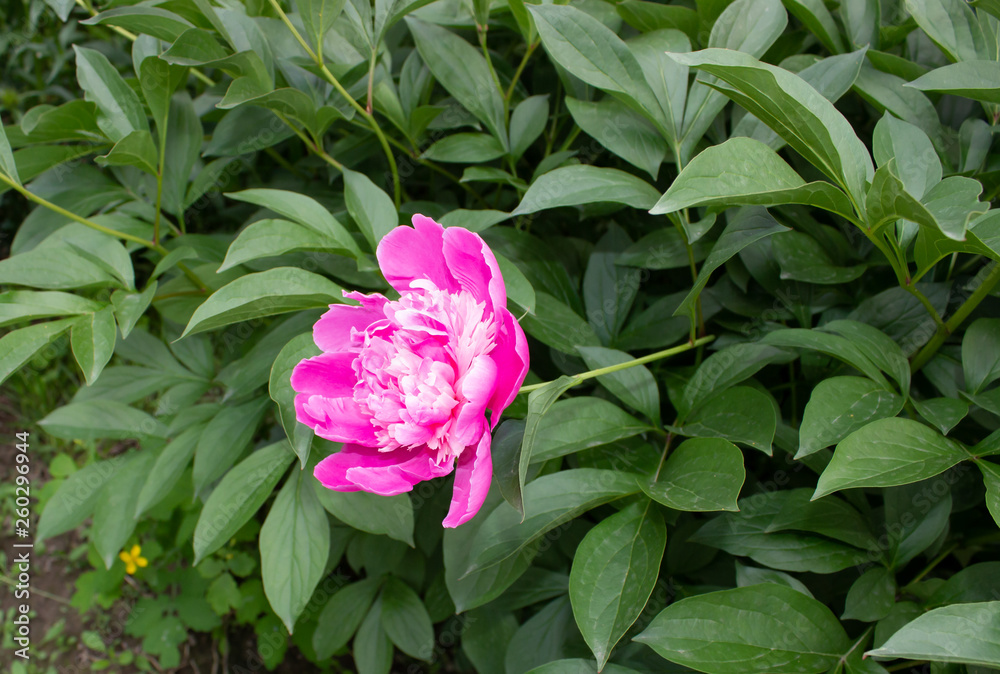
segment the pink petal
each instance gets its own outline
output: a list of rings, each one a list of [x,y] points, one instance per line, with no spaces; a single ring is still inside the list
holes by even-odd
[[[388,301],[384,296],[376,294],[366,296],[355,292],[349,293],[345,292],[345,296],[362,302],[361,306],[354,306],[338,304],[331,305],[328,311],[324,313],[314,326],[313,337],[317,346],[324,351],[342,351],[352,348],[351,329],[362,331],[375,321],[385,318],[381,307]]]
[[[339,397],[333,398],[320,395],[300,394],[295,397],[295,405],[297,420],[312,428],[318,436],[336,442],[349,442],[369,446],[376,446],[378,442],[368,412],[364,410],[351,397]]]
[[[383,274],[392,287],[401,293],[409,289],[412,281],[418,279],[429,279],[440,289],[454,293],[459,291],[460,287],[449,271],[443,252],[443,227],[430,218],[420,215],[414,215],[412,219],[414,228],[404,227],[397,227],[384,236],[377,246],[376,256]]]
[[[454,491],[449,511],[443,522],[443,527],[454,528],[472,519],[481,507],[488,494],[492,477],[491,436],[489,432],[484,432],[473,452],[470,446],[459,457],[455,472]]]
[[[325,353],[315,357],[302,360],[293,369],[291,376],[291,387],[298,393],[323,396],[330,398],[351,397],[357,377],[352,364],[358,355],[350,352],[337,352],[335,353]]]
[[[497,377],[496,388],[488,406],[492,412],[492,427],[495,428],[504,409],[512,403],[521,386],[529,368],[529,350],[524,332],[512,314],[506,309],[501,309],[497,316],[502,319],[496,345],[490,355],[497,367]]]
[[[494,392],[497,382],[497,365],[489,356],[480,356],[473,359],[472,365],[459,382],[459,394],[464,401],[460,404],[452,431],[454,435],[452,444],[458,446],[468,446],[477,441],[485,430],[485,410]]]
[[[408,450],[395,450],[391,452],[379,452],[375,449],[346,443],[341,451],[320,461],[314,471],[314,475],[325,487],[341,491],[364,491],[389,496],[410,491],[416,483],[449,474],[453,470],[452,464],[436,465],[432,454],[425,447]]]
[[[461,287],[473,295],[477,302],[485,302],[487,307],[494,311],[500,308],[506,308],[506,292],[504,282],[495,257],[491,250],[477,234],[461,228],[450,228],[445,230],[443,252],[450,271]]]

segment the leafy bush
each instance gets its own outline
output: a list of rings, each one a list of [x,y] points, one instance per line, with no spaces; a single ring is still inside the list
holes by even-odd
[[[51,77],[15,104],[0,140],[0,175],[7,205],[34,201],[0,265],[0,326],[0,379],[30,380],[72,351],[81,387],[38,423],[51,438],[97,443],[99,459],[67,469],[46,495],[39,539],[89,524],[91,572],[80,579],[74,605],[110,607],[130,571],[146,591],[123,625],[164,668],[176,665],[189,630],[212,633],[228,654],[227,630],[253,629],[266,667],[277,666],[291,641],[313,663],[350,654],[359,673],[442,669],[493,672],[885,672],[929,661],[931,672],[977,672],[1000,664],[1000,568],[995,560],[1000,494],[1000,335],[995,288],[1000,275],[1000,216],[989,208],[1000,188],[1000,153],[991,151],[1000,118],[1000,6],[993,0],[846,0],[832,10],[817,0],[701,0],[667,5],[637,0],[562,3],[354,0],[168,1],[97,9],[49,52],[20,52],[4,76],[15,91],[33,75],[25,59],[52,59]],[[343,289],[385,292],[372,252],[383,235],[418,213],[481,233],[497,255],[510,302],[530,340],[532,373],[493,439],[494,488],[479,515],[459,528],[442,530],[450,477],[393,497],[325,490],[313,479],[311,466],[338,449],[295,421],[290,368],[316,351],[310,327]],[[72,56],[78,95],[52,85]],[[65,22],[73,3],[46,0]]]

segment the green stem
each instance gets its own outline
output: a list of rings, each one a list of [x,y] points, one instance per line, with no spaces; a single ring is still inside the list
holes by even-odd
[[[508,104],[511,99],[517,83],[519,80],[526,65],[534,51],[540,43],[537,41],[529,44],[522,59],[517,68],[511,80],[510,84],[504,97]]]
[[[323,60],[309,45],[291,22],[277,0],[268,0],[280,18],[312,60],[316,63],[324,77],[345,100],[350,105],[366,120],[378,139],[389,165],[393,180],[395,206],[399,208],[401,201],[401,186],[396,161],[385,135],[374,116],[355,100],[328,68]]]
[[[68,606],[72,605],[70,601],[64,598],[34,587],[32,587],[30,592]],[[12,579],[5,575],[0,575],[0,581],[8,585],[13,588],[17,586],[17,583]]]
[[[945,323],[936,309],[924,293],[917,289],[911,280],[903,285],[906,290],[917,298],[925,308],[932,318],[939,329],[945,328]]]
[[[921,571],[914,577],[906,587],[908,587],[920,581],[941,562],[947,558],[958,546],[958,543],[951,545],[936,557]]]
[[[673,432],[668,432],[665,441],[665,445],[659,462],[652,481],[656,483],[670,449],[674,436]],[[676,418],[672,426],[677,424]]]
[[[30,201],[40,205],[83,225],[112,236],[139,244],[149,248],[159,249],[159,245],[151,241],[109,228],[82,217],[32,193],[22,186],[1,173],[0,180],[8,185]]]
[[[114,237],[133,242],[154,250],[164,255],[168,254],[168,250],[158,243],[138,237],[106,227],[76,214],[32,193],[21,185],[4,175],[0,173],[0,181],[5,183],[30,201],[49,209],[73,221]],[[178,263],[178,268],[203,292],[208,290],[207,286],[183,263]]]
[[[490,72],[495,85],[503,101],[504,107],[504,122],[506,126],[509,110],[509,99],[506,95],[493,65],[492,60],[487,45],[487,41],[486,34],[489,27],[483,26],[477,24],[477,31],[480,44]]]
[[[691,350],[714,340],[716,336],[706,336],[690,342],[625,362],[588,371],[574,376],[579,382],[658,360]],[[552,382],[544,382],[536,384],[524,386],[519,390],[518,394],[524,393],[539,389]]]
[[[911,362],[911,372],[916,372],[925,365],[947,339],[989,294],[1000,280],[1000,264],[992,262],[990,271],[976,289],[946,322],[939,328],[934,336],[918,353]]]

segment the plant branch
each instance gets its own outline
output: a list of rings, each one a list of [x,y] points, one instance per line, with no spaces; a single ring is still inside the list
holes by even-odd
[[[512,78],[508,88],[504,95],[505,101],[509,104],[516,86],[530,58],[534,51],[541,42],[536,41],[528,45],[524,55],[517,68]]]
[[[575,375],[579,383],[585,380],[601,376],[625,369],[662,359],[691,350],[714,340],[716,336],[706,336],[684,344],[621,363],[589,371]],[[524,386],[519,390],[518,394],[529,392],[543,387],[552,382],[543,382],[541,383]]]
[[[989,294],[1000,280],[1000,264],[993,262],[983,270],[990,270],[968,298],[944,324],[940,326],[934,336],[917,354],[911,362],[911,372],[917,372],[926,364],[942,345],[949,335],[953,333],[962,323]]]

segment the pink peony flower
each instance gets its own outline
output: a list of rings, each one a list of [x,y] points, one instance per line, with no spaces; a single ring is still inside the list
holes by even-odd
[[[386,279],[401,295],[394,301],[378,294],[344,293],[360,302],[360,306],[332,305],[314,326],[314,341],[324,353],[300,362],[291,375],[297,418],[327,440],[345,443],[341,451],[320,461],[314,475],[328,489],[392,495],[410,491],[416,483],[455,472],[454,493],[444,527],[456,527],[474,517],[486,497],[492,477],[491,432],[518,391],[529,367],[527,342],[522,329],[506,307],[506,289],[494,255],[478,235],[462,228],[445,228],[426,216],[414,215],[414,228],[396,227],[378,244],[377,259]]]

